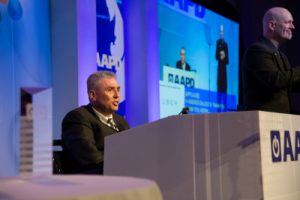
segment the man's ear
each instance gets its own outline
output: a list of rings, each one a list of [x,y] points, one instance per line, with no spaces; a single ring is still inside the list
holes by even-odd
[[[91,90],[88,92],[89,100],[94,101],[96,100],[96,92],[93,90]]]
[[[270,21],[268,24],[269,29],[273,32],[274,32],[276,24],[274,21]]]

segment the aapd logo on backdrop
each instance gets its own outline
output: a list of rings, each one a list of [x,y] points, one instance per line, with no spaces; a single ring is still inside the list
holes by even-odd
[[[124,34],[123,19],[121,13],[121,2],[114,0],[96,0],[97,18],[97,46],[96,61],[98,70],[107,70],[115,72],[120,71],[124,66]]]
[[[281,162],[294,161],[298,161],[300,154],[300,131],[291,132],[289,131],[284,131],[283,136],[282,138],[279,130],[272,130],[270,133],[271,150],[272,158],[272,162],[274,163]]]

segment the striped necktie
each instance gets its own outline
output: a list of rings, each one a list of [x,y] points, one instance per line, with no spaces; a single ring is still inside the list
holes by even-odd
[[[109,118],[107,121],[108,126],[112,128],[118,132],[119,132],[119,130],[115,123],[114,122],[112,118]]]

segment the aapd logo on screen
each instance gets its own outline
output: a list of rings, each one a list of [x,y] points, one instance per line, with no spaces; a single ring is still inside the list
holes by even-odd
[[[274,130],[273,129],[270,133],[272,161],[274,163],[281,162],[294,161],[298,161],[298,159],[300,155],[300,131],[291,132],[290,134],[290,131],[284,131],[283,135],[283,139],[281,136],[280,131]]]
[[[192,13],[193,11],[192,9],[194,9],[194,12],[193,15],[198,18],[203,19],[205,16],[206,11],[205,7],[199,5],[195,3],[190,0],[163,0],[163,2],[172,7],[176,9],[177,8],[178,10],[178,8],[182,11],[188,13]]]

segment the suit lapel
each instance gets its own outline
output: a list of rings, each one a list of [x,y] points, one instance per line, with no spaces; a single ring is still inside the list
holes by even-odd
[[[281,70],[285,70],[285,66],[284,68],[285,65],[283,61],[282,56],[281,56],[279,51],[277,51],[273,53],[275,60],[276,60],[277,66],[279,69],[279,70],[283,71]]]
[[[290,68],[290,65],[288,60],[285,55],[278,50],[269,40],[263,37],[262,36],[261,40],[266,46],[269,49],[272,54],[273,59],[276,61],[278,69],[282,71],[282,70],[286,70]]]
[[[285,71],[286,70],[290,69],[291,67],[288,59],[286,55],[282,53],[281,52],[281,56],[283,63]]]
[[[88,104],[87,107],[88,111],[92,114],[95,119],[97,119],[97,121],[101,122],[97,115],[94,111],[91,104]]]

